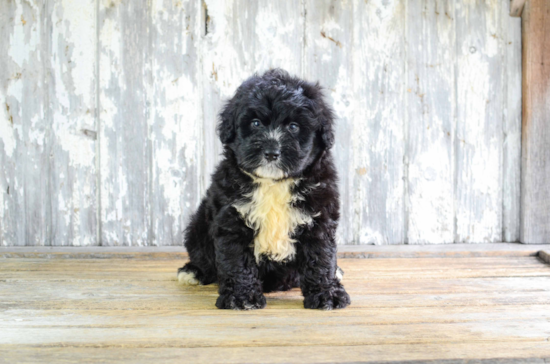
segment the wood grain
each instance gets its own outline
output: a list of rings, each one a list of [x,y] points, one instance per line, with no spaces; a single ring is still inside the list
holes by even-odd
[[[151,68],[149,76],[153,84],[148,90],[147,99],[151,106],[151,111],[148,120],[150,132],[149,137],[152,149],[151,160],[147,162],[151,169],[150,184],[150,237],[143,245],[181,245],[183,241],[183,232],[190,216],[198,205],[203,192],[202,181],[204,157],[202,125],[200,44],[202,28],[201,15],[202,7],[198,1],[156,1],[151,3]]]
[[[420,259],[383,259],[371,260],[341,259],[338,264],[345,270],[345,283],[349,293],[353,296],[353,308],[441,307],[483,307],[490,306],[550,304],[550,292],[545,282],[550,275],[550,269],[535,257],[514,258],[473,258],[451,259],[440,258]],[[0,288],[0,296],[10,298],[0,303],[1,309],[65,310],[70,309],[129,310],[178,310],[215,309],[214,302],[217,295],[217,286],[191,287],[178,286],[175,280],[175,273],[183,261],[129,261],[116,259],[88,260],[8,259],[3,261],[0,278],[4,282]],[[302,299],[299,289],[288,292],[268,294],[268,309],[294,309],[302,307]]]
[[[502,44],[504,72],[503,96],[504,100],[503,111],[504,120],[503,125],[503,193],[502,223],[503,229],[502,242],[520,242],[520,215],[521,193],[521,139],[522,101],[521,90],[522,66],[521,51],[522,47],[521,20],[509,17],[506,12],[506,6],[503,6],[501,12],[502,28]]]
[[[289,325],[279,319],[268,323],[257,316],[255,322],[251,322],[247,325],[233,325],[230,320],[188,320],[195,325],[162,324],[148,323],[143,330],[138,323],[136,328],[115,325],[83,327],[78,327],[78,321],[74,324],[64,325],[59,321],[55,324],[47,321],[37,327],[27,327],[11,323],[9,328],[3,328],[0,341],[4,344],[87,347],[120,347],[128,345],[139,348],[156,347],[251,347],[327,346],[335,344],[335,337],[347,337],[342,340],[346,345],[355,346],[398,344],[428,344],[449,342],[449,324],[424,323],[399,326],[395,325],[375,325],[347,324],[336,321],[333,325],[318,324],[313,331],[309,325]],[[511,320],[486,322],[479,320],[473,323],[463,322],[452,324],[453,331],[452,338],[457,341],[506,342],[523,341],[523,340],[544,342],[550,333],[550,326],[538,319]],[[414,331],[414,338],[403,334]],[[484,325],[491,325],[491,329],[481,330]],[[178,332],[178,336],[174,336],[174,331]]]
[[[438,243],[453,243],[455,239],[454,212],[454,152],[456,103],[454,48],[455,40],[454,4],[448,1],[427,1],[410,2],[407,11],[407,72],[408,76],[406,93],[407,145],[406,155],[407,191],[408,198],[405,202],[408,207],[407,234],[406,238],[409,244]]]
[[[337,141],[334,152],[340,178],[342,216],[338,236],[340,244],[419,244],[508,242],[519,240],[520,208],[530,199],[545,204],[546,183],[535,176],[534,188],[527,188],[530,170],[546,173],[537,163],[532,147],[524,151],[524,203],[520,203],[520,152],[521,59],[520,19],[509,17],[510,5],[507,1],[362,1],[304,0],[299,2],[194,0],[172,1],[87,0],[78,4],[65,1],[9,1],[2,5],[0,35],[6,51],[0,58],[0,245],[165,246],[181,244],[182,231],[207,188],[222,148],[215,133],[218,110],[248,76],[277,66],[321,84],[337,113]],[[530,124],[524,124],[524,136],[546,140],[546,134]],[[546,226],[532,221],[529,208],[524,209],[522,226]],[[548,211],[543,207],[531,211]]]
[[[98,139],[100,156],[100,209],[101,226],[100,237],[101,245],[147,245],[151,239],[151,196],[150,183],[152,162],[151,157],[152,150],[148,122],[151,109],[148,90],[151,86],[151,43],[149,38],[151,11],[148,1],[122,1],[111,0],[100,2],[99,9],[99,52],[100,74],[99,80],[101,113]]]
[[[49,77],[48,101],[51,114],[50,136],[51,140],[50,155],[49,192],[51,223],[51,245],[98,245],[97,230],[97,173],[96,164],[97,120],[99,116],[97,108],[97,58],[92,56],[98,53],[98,45],[96,21],[97,15],[97,4],[95,0],[74,2],[53,2],[49,15],[52,29],[50,51],[47,61]]]
[[[526,0],[510,0],[510,8],[509,15],[515,17],[521,17]]]
[[[521,202],[521,243],[550,243],[550,168],[550,130],[549,126],[550,102],[550,2],[542,0],[527,1],[523,14],[523,105],[522,147]]]
[[[354,205],[355,213],[352,221],[354,233],[353,244],[394,244],[403,243],[405,235],[404,174],[403,162],[405,149],[404,137],[405,95],[404,81],[405,75],[405,28],[401,25],[406,23],[406,8],[404,2],[395,0],[385,1],[377,0],[367,2],[354,0],[353,21],[353,38],[352,47],[355,51],[353,55],[354,79],[353,89],[354,103],[353,121],[361,121],[353,123],[351,148],[353,152],[352,160],[353,186]]]
[[[457,120],[455,145],[456,155],[456,183],[455,187],[456,233],[455,242],[495,242],[502,240],[502,123],[494,120],[502,120],[503,92],[501,49],[501,12],[493,11],[496,1],[492,2],[457,2],[456,13]]]
[[[48,70],[45,63],[50,59],[49,47],[50,41],[48,30],[51,23],[48,4],[38,1],[11,1],[2,3],[1,20],[1,37],[4,51],[1,57],[0,78],[0,152],[0,233],[1,245],[51,245],[51,229],[52,225],[49,194],[50,150],[52,146],[50,131],[51,112],[48,100]]]
[[[153,360],[195,362],[282,362],[295,361],[320,362],[365,361],[397,360],[488,359],[509,358],[518,362],[550,356],[548,341],[550,334],[550,286],[546,284],[550,268],[535,257],[485,257],[456,259],[432,258],[359,260],[341,258],[338,263],[346,273],[344,281],[353,303],[348,309],[332,311],[304,310],[299,289],[267,294],[267,307],[263,310],[241,312],[215,309],[214,303],[217,293],[217,286],[179,286],[175,280],[176,267],[181,265],[181,260],[69,259],[3,259],[0,267],[0,350],[3,360],[21,362],[53,361],[82,362],[90,361],[147,362]]]
[[[341,224],[339,225],[337,238],[340,243],[352,242],[356,239],[354,225],[349,222],[356,220],[358,209],[356,205],[354,180],[357,172],[352,164],[353,150],[349,147],[352,142],[355,98],[353,93],[354,75],[353,58],[354,50],[352,41],[353,35],[353,1],[346,2],[330,0],[325,1],[313,0],[304,1],[304,5],[307,12],[304,22],[305,41],[304,50],[304,65],[303,74],[305,78],[311,81],[320,80],[326,96],[336,113],[336,141],[333,149],[333,153],[339,176],[339,188],[341,204]]]
[[[133,347],[111,348],[96,347],[92,348],[58,347],[41,348],[19,345],[0,345],[0,352],[7,361],[18,361],[28,363],[41,363],[45,361],[58,362],[71,362],[77,360],[82,363],[91,363],[112,361],[117,362],[133,362],[137,360],[144,363],[173,362],[181,363],[183,357],[189,363],[243,363],[280,363],[289,362],[312,363],[363,362],[378,363],[382,360],[389,363],[395,363],[412,360],[418,360],[429,363],[445,363],[454,364],[458,357],[471,360],[474,364],[513,364],[518,362],[538,364],[544,364],[549,352],[547,343],[539,341],[527,341],[511,343],[483,342],[474,341],[463,343],[428,344],[421,347],[415,344],[407,345],[330,346],[320,347],[288,347],[283,350],[279,347],[212,348],[148,348],[142,349]]]

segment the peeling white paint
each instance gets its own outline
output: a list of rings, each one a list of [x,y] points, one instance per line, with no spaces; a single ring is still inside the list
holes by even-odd
[[[71,49],[65,51],[71,51],[71,68],[70,72],[74,81],[74,94],[82,97],[87,100],[93,99],[90,93],[95,92],[94,78],[90,77],[90,72],[95,71],[95,57],[90,57],[90,52],[96,50],[96,16],[95,1],[88,1],[86,5],[85,1],[64,0],[61,2],[62,12],[62,18],[58,19],[54,16],[53,21],[61,21],[64,27],[69,29],[64,35],[66,42],[70,44]]]
[[[26,5],[32,7],[32,13],[25,12],[20,1],[16,2],[17,7],[14,16],[15,22],[13,30],[10,34],[9,44],[11,45],[8,49],[8,56],[23,70],[32,60],[32,56],[36,56],[40,57],[40,55],[34,53],[40,48],[40,23],[37,21],[40,11],[37,4],[33,2],[27,2]]]
[[[415,163],[409,166],[409,181],[415,181],[410,190],[410,206],[414,207],[414,214],[409,225],[408,237],[411,242],[439,243],[450,242],[454,241],[453,232],[453,219],[448,217],[453,216],[452,194],[450,195],[449,186],[446,182],[452,179],[448,156],[444,151],[447,147],[436,143],[427,148],[422,154],[416,157]]]
[[[43,115],[35,115],[31,118],[30,123],[35,128],[31,128],[28,132],[28,138],[30,143],[37,146],[43,147],[46,135],[45,134],[45,130],[41,129],[38,125],[43,121]]]
[[[0,246],[9,246],[14,244],[5,236],[5,230],[3,226],[5,219],[5,214],[10,212],[9,211],[7,204],[5,204],[4,198],[4,194],[8,187],[3,185],[5,184],[0,184],[0,189],[1,187],[2,191],[0,191],[0,222],[2,222],[2,225],[0,225]]]
[[[443,0],[438,0],[425,4],[409,3],[407,10],[408,21],[407,36],[409,44],[423,44],[408,52],[406,97],[408,145],[405,163],[407,184],[406,188],[407,240],[409,244],[433,244],[454,242],[455,225],[454,200],[454,118],[456,114],[455,74],[454,61],[454,22],[448,20],[450,15],[454,13],[453,4]]]
[[[58,187],[49,198],[56,212],[53,244],[94,245],[98,240],[94,219],[98,206],[104,245],[180,244],[187,219],[198,203],[222,149],[215,132],[219,108],[245,78],[272,67],[282,67],[294,74],[322,82],[338,117],[335,159],[340,171],[343,211],[338,239],[345,243],[378,244],[396,243],[489,242],[498,241],[509,224],[519,207],[516,201],[519,191],[505,179],[518,173],[520,107],[506,100],[520,100],[521,78],[511,78],[519,70],[503,72],[503,81],[496,75],[507,42],[503,30],[519,33],[520,24],[508,16],[498,0],[458,2],[450,18],[442,13],[409,18],[418,3],[394,0],[348,1],[333,3],[306,0],[302,8],[291,2],[270,2],[255,4],[241,0],[206,0],[209,19],[207,35],[201,15],[202,3],[155,0],[141,4],[111,0],[100,0],[99,40],[96,31],[96,2],[62,0],[50,4],[52,35],[47,47],[43,44],[43,5],[16,1],[10,24],[2,28],[9,42],[0,73],[0,100],[11,108],[0,107],[0,160],[11,162],[1,167],[0,184],[5,189],[9,180],[10,195],[0,191],[1,245],[22,243],[28,233],[30,242],[44,245],[47,228],[5,227],[13,209],[27,198],[35,210],[24,212],[36,217],[42,213],[39,191],[29,191],[28,182],[47,169],[38,163],[16,170],[22,155],[33,161],[43,153],[52,152],[50,176],[39,176]],[[418,29],[437,40],[415,43],[405,31]],[[506,119],[506,137],[493,126]],[[96,84],[99,88],[101,110],[96,110]],[[439,10],[451,6],[443,0],[436,0]],[[510,59],[522,52],[519,44]],[[96,126],[96,112],[100,112],[100,126]],[[97,186],[96,172],[102,177]]]
[[[118,53],[122,45],[122,41],[120,33],[120,25],[113,19],[108,18],[104,20],[100,29],[100,33],[99,37],[100,41],[103,46],[99,51],[101,56],[99,60],[100,62],[100,69],[104,71],[113,71],[106,73],[102,73],[99,80],[100,84],[100,89],[103,91],[110,87],[111,79],[115,74],[122,76],[124,69],[120,67]]]
[[[4,152],[7,158],[12,158],[15,148],[16,144],[13,125],[12,122],[12,116],[8,115],[5,105],[7,104],[4,97],[1,97],[0,100],[4,101],[4,107],[0,107],[0,140],[2,143]]]
[[[199,111],[196,106],[201,101],[195,91],[195,85],[185,76],[178,77],[176,80],[170,80],[172,75],[161,71],[157,71],[158,79],[162,80],[157,87],[164,92],[166,98],[164,106],[155,108],[155,113],[157,118],[164,121],[164,125],[162,132],[165,140],[173,140],[176,142],[177,150],[185,150],[185,160],[191,161],[197,158],[197,141],[199,137],[197,128],[189,128],[188,125],[193,125],[200,117]]]

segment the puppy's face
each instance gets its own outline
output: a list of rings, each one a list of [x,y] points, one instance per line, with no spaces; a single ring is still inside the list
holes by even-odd
[[[275,100],[264,94],[259,103],[249,105],[246,111],[238,121],[236,131],[236,136],[232,147],[240,167],[247,172],[261,178],[268,178],[277,180],[297,175],[313,161],[320,151],[320,146],[316,139],[316,127],[308,111],[285,100]],[[297,95],[301,91],[295,91]]]
[[[271,70],[260,77],[254,76],[243,83],[238,89],[235,95],[226,105],[221,114],[221,122],[219,126],[219,132],[222,142],[233,151],[239,166],[242,170],[257,177],[278,180],[291,177],[297,177],[318,158],[323,151],[331,147],[333,141],[332,126],[332,112],[324,102],[320,87],[289,76],[286,72],[279,70]]]

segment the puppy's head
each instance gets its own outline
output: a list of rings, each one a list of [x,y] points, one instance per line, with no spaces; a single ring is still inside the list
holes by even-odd
[[[286,71],[276,69],[265,72],[262,76],[255,75],[244,82],[237,90],[233,98],[227,102],[221,113],[218,131],[222,143],[234,153],[240,168],[244,171],[257,177],[277,180],[292,177],[297,177],[325,151],[331,148],[334,142],[333,127],[333,112],[324,100],[320,86],[290,76]]]

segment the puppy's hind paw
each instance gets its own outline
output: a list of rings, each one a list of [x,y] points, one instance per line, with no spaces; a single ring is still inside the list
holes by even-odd
[[[198,285],[200,284],[199,280],[197,280],[194,274],[190,272],[179,271],[177,275],[177,279],[179,283],[179,284],[186,285]]]
[[[266,301],[265,297],[262,293],[256,292],[251,292],[251,293],[242,295],[228,294],[223,294],[219,296],[216,302],[216,307],[220,309],[247,310],[261,309],[266,306]]]
[[[337,267],[335,274],[335,278],[340,282],[343,280],[344,272],[340,267]]]
[[[199,272],[191,263],[187,263],[184,267],[178,269],[177,276],[177,280],[179,284],[184,285],[201,285],[202,283],[199,276]]]
[[[335,287],[325,291],[323,291],[306,296],[304,300],[304,307],[311,309],[321,309],[326,310],[339,309],[347,307],[351,302],[350,298],[344,288],[340,286],[341,287]]]

